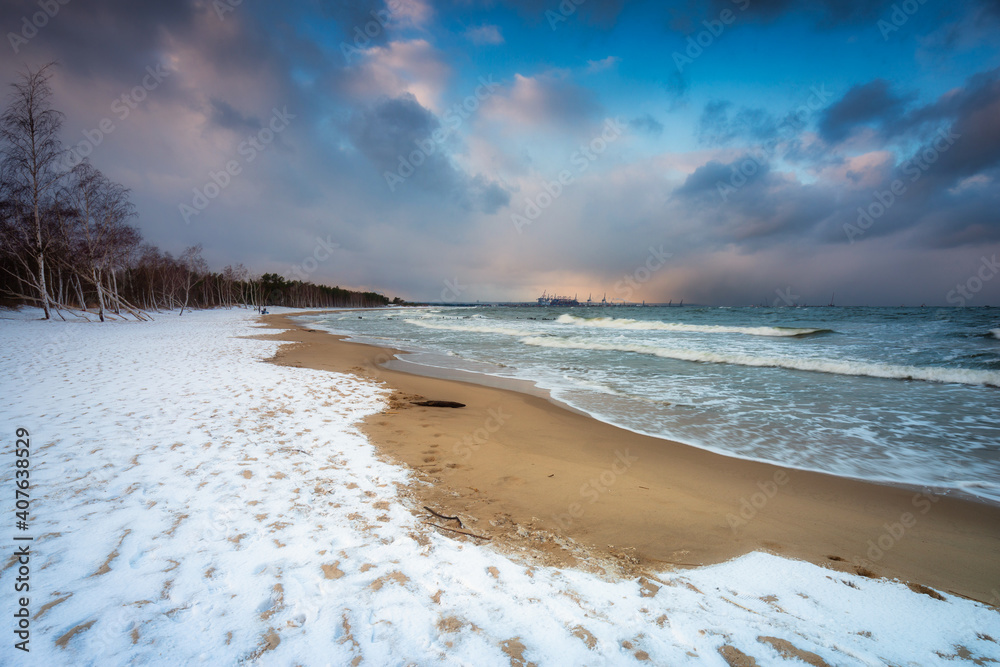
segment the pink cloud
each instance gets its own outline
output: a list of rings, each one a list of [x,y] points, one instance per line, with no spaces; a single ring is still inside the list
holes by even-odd
[[[514,81],[496,94],[484,105],[484,113],[490,119],[521,126],[536,127],[546,125],[567,126],[594,117],[601,109],[590,92],[576,85],[560,72],[551,72],[530,77],[515,74]]]
[[[451,74],[451,68],[440,58],[440,54],[426,40],[417,39],[409,41],[394,41],[385,46],[373,47],[365,51],[366,58],[354,71],[349,86],[353,95],[362,99],[384,96],[397,97],[405,93],[411,93],[423,107],[437,111],[441,110],[441,98]]]

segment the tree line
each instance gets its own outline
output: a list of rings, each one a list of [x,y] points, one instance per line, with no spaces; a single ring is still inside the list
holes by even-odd
[[[12,86],[11,100],[0,117],[0,294],[5,305],[31,304],[42,308],[46,320],[67,313],[83,317],[93,312],[101,320],[129,315],[140,320],[150,319],[149,313],[170,310],[238,306],[261,309],[269,305],[300,307],[370,307],[387,305],[390,299],[376,292],[362,292],[299,281],[289,281],[274,273],[257,276],[240,264],[226,267],[220,272],[210,271],[199,246],[192,246],[176,257],[145,242],[133,223],[137,215],[128,189],[108,178],[87,160],[71,160],[59,137],[64,115],[52,107],[51,63],[35,71],[26,70]]]

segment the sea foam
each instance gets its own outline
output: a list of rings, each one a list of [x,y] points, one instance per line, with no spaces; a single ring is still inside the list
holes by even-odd
[[[685,324],[656,321],[644,321],[622,318],[599,317],[595,318],[583,318],[563,313],[556,319],[556,323],[585,327],[645,331],[665,331],[699,333],[732,333],[756,336],[777,337],[800,337],[833,332],[829,329],[762,326],[754,327]]]
[[[738,365],[756,367],[774,367],[795,370],[854,376],[947,383],[1000,387],[1000,372],[970,369],[909,366],[858,361],[817,358],[797,358],[716,352],[662,347],[640,344],[607,343],[578,338],[528,336],[521,339],[524,344],[540,347],[605,351],[630,352],[685,361]]]
[[[407,323],[423,328],[446,331],[484,333],[489,333],[512,336],[530,336],[537,335],[537,331],[498,326],[471,324],[452,324],[436,323],[412,319],[405,319]]]

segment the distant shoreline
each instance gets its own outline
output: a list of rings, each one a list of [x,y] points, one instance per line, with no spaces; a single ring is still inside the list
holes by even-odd
[[[998,605],[996,589],[1000,576],[1000,507],[966,500],[737,459],[618,428],[559,406],[542,396],[451,379],[424,377],[381,366],[400,351],[344,341],[341,337],[299,325],[291,319],[308,313],[269,315],[261,319],[271,327],[289,330],[272,337],[285,342],[271,362],[355,374],[384,382],[392,391],[389,410],[365,420],[363,430],[382,453],[409,465],[426,484],[410,489],[420,502],[448,516],[461,515],[470,530],[511,548],[532,547],[536,558],[555,564],[589,566],[587,554],[656,569],[717,563],[757,549],[808,561],[838,570],[899,579]],[[462,409],[419,407],[410,403],[419,397],[465,403]],[[574,552],[566,537],[586,547],[585,554]]]

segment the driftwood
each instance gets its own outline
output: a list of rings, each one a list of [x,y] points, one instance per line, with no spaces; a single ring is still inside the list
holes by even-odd
[[[457,521],[460,527],[464,529],[461,519],[457,516],[448,516],[441,514],[430,508],[424,505],[424,509],[436,516],[442,519],[449,520]]]
[[[420,406],[429,407],[452,408],[460,408],[465,407],[465,404],[452,401],[430,400],[425,400],[423,401],[415,401],[411,403]]]
[[[450,528],[445,526],[441,526],[430,522],[422,522],[426,525],[429,525],[440,529],[476,538],[487,541],[488,541],[492,538],[488,537],[479,535],[466,531],[457,529]]]

